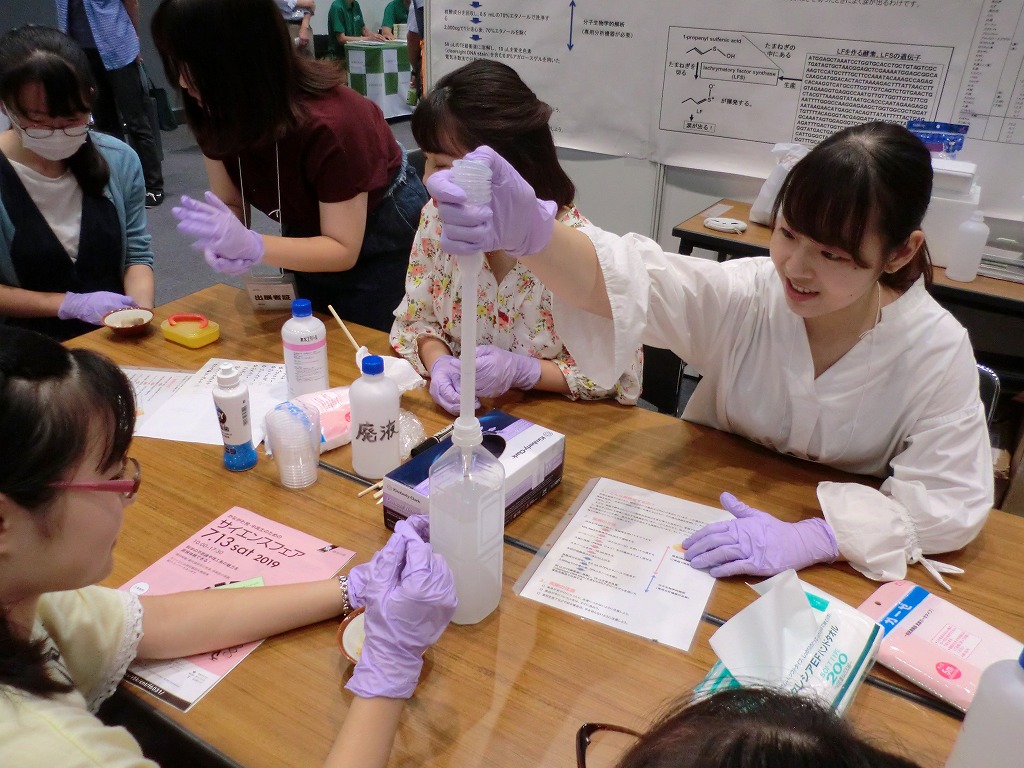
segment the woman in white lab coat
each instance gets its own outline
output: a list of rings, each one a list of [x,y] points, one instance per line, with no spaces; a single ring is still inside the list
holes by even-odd
[[[485,147],[467,156],[490,164],[493,174],[492,204],[471,207],[447,174],[435,174],[429,187],[443,221],[442,246],[452,254],[499,248],[528,259],[531,269],[555,295],[554,317],[567,348],[595,383],[614,382],[638,342],[671,349],[704,376],[682,415],[685,419],[727,430],[785,453],[856,473],[885,478],[879,490],[862,484],[822,482],[817,491],[824,517],[787,524],[724,493],[722,501],[736,519],[707,526],[684,543],[691,563],[716,575],[766,574],[844,558],[871,579],[903,579],[908,563],[920,562],[946,587],[939,572],[960,572],[924,556],[963,548],[982,529],[993,500],[991,453],[973,353],[965,329],[926,293],[931,269],[921,224],[932,192],[930,154],[919,140],[900,126],[873,122],[843,130],[817,146],[790,173],[776,203],[769,257],[720,262],[663,252],[653,240],[634,234],[620,237],[592,227],[575,230],[550,225],[549,209],[502,159]]]

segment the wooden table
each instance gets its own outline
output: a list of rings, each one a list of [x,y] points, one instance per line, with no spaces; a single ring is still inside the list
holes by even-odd
[[[708,208],[673,227],[672,234],[680,239],[679,254],[690,255],[695,247],[715,251],[718,255],[718,262],[734,256],[759,256],[768,255],[772,228],[748,220],[751,204],[729,199],[721,199]],[[728,233],[716,231],[704,226],[704,220],[711,216],[737,219],[747,224],[747,229],[742,233]]]
[[[478,626],[450,628],[428,655],[422,682],[406,711],[391,762],[396,765],[573,765],[573,733],[585,720],[601,720],[642,727],[663,703],[692,689],[715,660],[707,640],[719,620],[730,617],[755,597],[741,579],[719,580],[690,653],[682,653],[515,596],[510,588],[532,558],[527,549],[542,543],[589,477],[604,476],[712,505],[726,488],[753,504],[792,521],[817,514],[814,486],[819,480],[852,478],[824,467],[784,457],[727,434],[611,402],[571,403],[557,396],[530,393],[496,401],[500,408],[567,434],[564,482],[509,526],[507,533],[524,544],[505,547],[505,591],[498,611]],[[275,467],[263,457],[255,469],[234,475],[221,468],[219,447],[139,438],[131,449],[144,465],[144,485],[137,502],[129,509],[109,585],[120,585],[234,504],[358,551],[355,562],[364,561],[388,539],[380,508],[368,497],[356,498],[360,485],[324,470],[311,488],[289,491],[278,484]],[[349,669],[336,647],[333,621],[269,639],[185,715],[132,690],[174,722],[246,766],[315,766],[324,759],[352,695],[340,689]],[[70,342],[102,351],[121,364],[197,369],[211,357],[281,361],[279,330],[287,313],[254,313],[242,291],[216,285],[156,310],[155,324],[174,312],[201,312],[221,324],[221,340],[196,351],[165,341],[157,332],[131,341],[100,330]],[[1024,540],[1024,521],[996,512],[977,542],[945,559],[968,568],[948,598],[1016,637],[1024,637],[1024,572],[1018,563]],[[941,764],[948,752],[960,723],[921,702],[864,685],[850,711],[852,721],[887,744],[905,744],[923,764]],[[877,586],[844,565],[811,567],[801,574],[807,581],[856,606]],[[328,326],[332,385],[349,384],[356,376],[354,351],[334,324]],[[421,389],[403,397],[403,407],[418,414],[429,434],[451,420]],[[356,338],[377,353],[388,353],[385,334],[353,327]],[[351,469],[349,448],[343,447],[323,456],[331,465]],[[925,572],[914,566],[911,578],[932,589]]]

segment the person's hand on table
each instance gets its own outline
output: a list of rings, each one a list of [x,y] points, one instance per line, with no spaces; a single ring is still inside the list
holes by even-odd
[[[722,506],[736,517],[732,520],[715,522],[707,525],[681,543],[686,550],[685,558],[694,568],[705,569],[715,578],[746,574],[760,576],[771,576],[791,568],[799,569],[821,562],[834,562],[839,556],[837,543],[831,528],[825,520],[818,518],[792,523],[786,523],[763,511],[750,507],[729,493],[722,493],[721,500]]]
[[[430,380],[429,391],[432,398],[435,402],[451,414],[458,416],[460,409],[461,375],[460,360],[450,355],[440,355],[430,367]],[[475,401],[475,407],[479,407],[479,402]]]
[[[507,351],[492,345],[478,345],[476,351],[476,395],[486,397],[497,397],[512,389],[532,389],[541,377],[541,360],[525,355]]]
[[[483,163],[491,169],[491,201],[487,204],[471,204],[466,202],[466,195],[453,179],[451,170],[447,169],[433,173],[425,184],[437,205],[442,225],[440,242],[442,250],[460,256],[491,251],[502,250],[517,258],[537,253],[545,247],[551,239],[558,208],[556,202],[538,200],[532,186],[506,161],[488,146],[482,146],[466,155],[464,159]]]
[[[193,243],[193,247],[202,252],[207,263],[216,271],[233,275],[241,274],[249,270],[262,260],[265,249],[262,235],[247,228],[223,202],[213,192],[207,191],[205,195],[206,203],[182,195],[181,205],[172,209],[179,222],[177,229],[183,233],[197,238]]]
[[[105,315],[114,310],[137,307],[135,300],[128,296],[108,291],[97,291],[86,293],[79,293],[67,292],[58,309],[57,316],[61,320],[78,319],[96,325],[101,325]]]
[[[356,580],[357,599],[364,605],[365,638],[360,657],[346,688],[361,697],[409,698],[415,690],[423,666],[423,654],[441,635],[453,616],[457,603],[452,573],[443,558],[433,552],[427,540],[428,528],[423,517],[416,521],[399,522],[390,541],[371,561],[365,573]],[[349,575],[350,601],[352,597],[352,574]]]

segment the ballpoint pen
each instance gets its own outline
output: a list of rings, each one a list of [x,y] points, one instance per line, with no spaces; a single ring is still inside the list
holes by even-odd
[[[429,437],[411,449],[410,456],[415,456],[421,453],[431,447],[438,444],[448,436],[453,430],[455,425],[453,423]]]

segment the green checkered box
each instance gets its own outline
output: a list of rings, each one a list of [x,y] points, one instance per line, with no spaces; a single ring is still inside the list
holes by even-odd
[[[402,108],[409,90],[410,70],[407,46],[403,41],[390,41],[381,43],[347,43],[345,47],[350,87],[379,104],[388,116],[410,112],[409,106]]]

